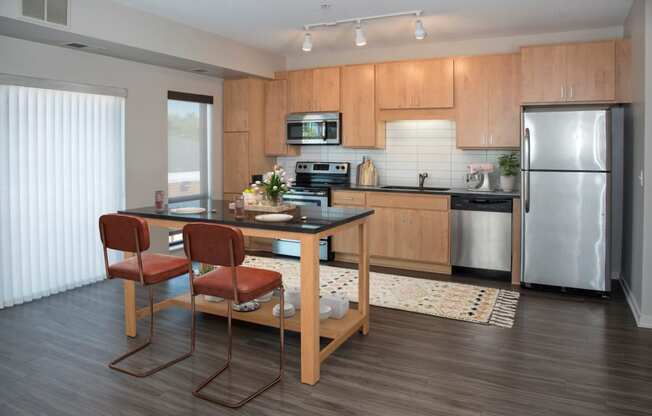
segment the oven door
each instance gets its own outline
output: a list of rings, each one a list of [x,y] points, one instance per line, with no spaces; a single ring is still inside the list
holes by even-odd
[[[296,240],[280,239],[272,241],[272,252],[275,254],[300,258],[300,241]],[[283,201],[298,205],[328,206],[328,196],[308,195],[287,194],[283,196]],[[321,239],[319,243],[319,259],[325,261],[329,260],[331,256],[330,247],[330,236],[329,238]]]

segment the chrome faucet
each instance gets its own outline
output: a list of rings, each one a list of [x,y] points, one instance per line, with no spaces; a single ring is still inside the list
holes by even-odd
[[[419,188],[423,188],[424,187],[424,183],[425,181],[428,177],[428,173],[424,172],[425,173],[419,173]]]

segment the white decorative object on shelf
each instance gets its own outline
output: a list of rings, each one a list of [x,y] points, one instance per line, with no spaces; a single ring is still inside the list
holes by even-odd
[[[266,303],[270,301],[272,299],[274,292],[272,291],[268,293],[263,295],[260,297],[255,299],[256,302],[262,303]]]
[[[299,289],[295,288],[287,288],[285,291],[285,302],[294,305],[296,310],[300,310],[301,308],[301,294]]]
[[[330,306],[326,305],[327,304],[320,303],[320,320],[327,320],[331,315],[332,310]]]
[[[289,303],[285,303],[284,308],[285,312],[284,313],[284,317],[287,318],[294,316],[296,313],[295,306]],[[279,317],[280,313],[280,304],[276,304],[273,309],[273,314],[275,317]]]
[[[348,299],[338,296],[323,296],[320,300],[320,304],[324,304],[330,306],[332,310],[330,318],[337,319],[341,319],[345,317],[349,309],[349,303]]]
[[[231,308],[235,311],[240,312],[251,312],[259,309],[261,304],[255,301],[249,301],[251,302],[240,303],[242,304],[237,304],[233,303]]]
[[[211,302],[220,302],[224,301],[224,298],[215,296],[203,295],[204,296],[204,300]]]

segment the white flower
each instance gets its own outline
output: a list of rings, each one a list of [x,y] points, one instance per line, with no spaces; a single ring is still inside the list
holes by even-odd
[[[278,186],[273,186],[273,188],[271,188],[275,191],[278,190]]]

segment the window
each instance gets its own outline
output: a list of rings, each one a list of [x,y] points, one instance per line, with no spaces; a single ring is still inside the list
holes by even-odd
[[[168,197],[171,202],[210,197],[210,149],[212,97],[174,92],[170,91],[168,95]]]
[[[97,222],[100,214],[124,209],[124,96],[113,96],[111,90],[96,94],[70,91],[76,89],[92,90],[97,88],[69,86],[70,90],[60,90],[0,84],[0,308],[15,305],[105,278],[104,261]],[[14,77],[11,80],[30,85],[46,86],[55,83],[60,86],[65,83]],[[110,261],[116,261],[118,253],[110,253]],[[0,75],[1,84],[6,76]]]

